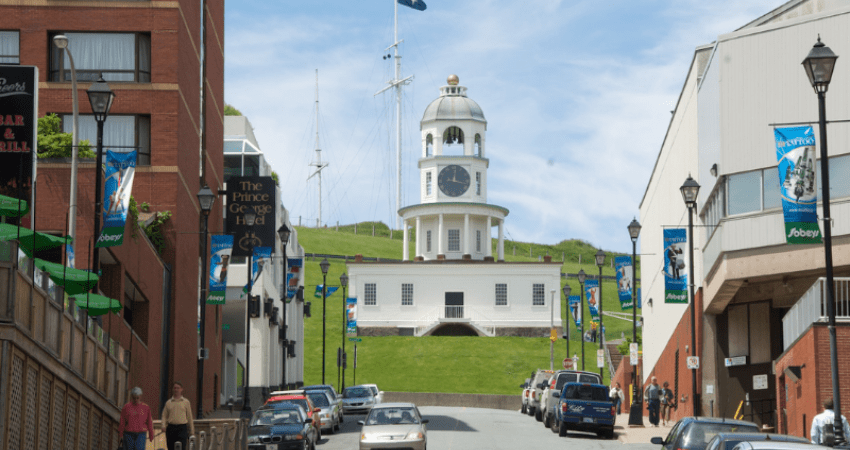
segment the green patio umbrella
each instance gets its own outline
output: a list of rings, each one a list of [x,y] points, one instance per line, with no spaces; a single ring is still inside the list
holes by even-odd
[[[93,273],[84,270],[71,268],[63,265],[35,258],[34,261],[37,268],[48,273],[49,277],[58,285],[62,286],[68,295],[72,295],[81,294],[91,290],[98,281],[98,276]]]
[[[5,241],[19,239],[21,249],[30,257],[32,257],[32,249],[38,251],[60,246],[71,240],[70,236],[61,237],[33,231],[27,228],[5,223],[0,223],[0,241]]]
[[[15,217],[20,217],[26,215],[29,211],[29,209],[27,201],[21,200],[11,197],[0,195],[0,216]]]
[[[93,294],[88,293],[84,294],[78,294],[71,297],[75,300],[77,306],[87,310],[88,315],[93,316],[98,316],[103,315],[109,312],[117,313],[121,311],[122,307],[121,303],[117,300],[98,294]]]

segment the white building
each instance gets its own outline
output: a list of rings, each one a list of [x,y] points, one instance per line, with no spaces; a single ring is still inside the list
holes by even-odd
[[[275,249],[271,259],[271,270],[264,270],[253,287],[251,294],[260,298],[260,315],[250,319],[250,367],[248,371],[250,393],[253,407],[260,405],[269,391],[288,386],[303,385],[303,340],[304,332],[303,309],[303,292],[288,303],[283,303],[284,269],[280,241],[276,236]],[[231,261],[227,283],[226,302],[223,309],[223,329],[222,382],[221,401],[224,405],[231,399],[237,401],[242,398],[243,390],[237,381],[243,378],[246,356],[245,350],[247,297],[242,291],[248,280],[247,258],[234,257]],[[260,150],[249,121],[243,116],[225,116],[225,183],[230,176],[271,176],[271,169]],[[304,250],[299,244],[297,232],[289,220],[288,212],[282,204],[280,188],[276,188],[275,202],[277,206],[275,230],[285,223],[292,232],[286,250],[287,260],[299,259],[303,262]],[[299,286],[303,287],[303,275],[299,281]],[[284,325],[288,326],[285,337],[283,331]]]
[[[441,89],[441,95],[428,106],[421,121],[422,149],[418,164],[420,171],[420,204],[407,206],[398,211],[404,222],[404,245],[402,263],[364,262],[359,258],[349,265],[351,296],[357,298],[358,333],[368,335],[427,335],[431,334],[510,335],[548,335],[551,324],[560,329],[560,264],[548,260],[538,263],[504,263],[504,221],[509,211],[505,208],[487,203],[487,171],[489,164],[485,150],[487,122],[480,106],[466,95],[466,87],[458,85],[458,78],[452,75]],[[492,256],[492,229],[495,225],[498,231],[497,250],[498,260]],[[414,261],[410,260],[410,227],[414,229]]]

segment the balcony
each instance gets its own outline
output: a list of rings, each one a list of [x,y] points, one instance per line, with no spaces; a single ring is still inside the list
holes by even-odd
[[[783,318],[783,338],[784,350],[788,350],[801,335],[815,322],[828,322],[826,299],[827,295],[826,286],[826,278],[822,277],[817,280],[796,303]],[[837,321],[850,321],[850,278],[834,278],[834,290]]]

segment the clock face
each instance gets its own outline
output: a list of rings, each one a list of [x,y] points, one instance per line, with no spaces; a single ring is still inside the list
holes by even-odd
[[[438,178],[438,184],[441,191],[446,195],[452,197],[457,197],[462,195],[470,188],[470,176],[467,170],[458,165],[450,165],[443,168],[440,172]]]

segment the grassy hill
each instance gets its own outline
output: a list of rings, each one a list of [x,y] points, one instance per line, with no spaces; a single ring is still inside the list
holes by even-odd
[[[505,394],[517,394],[519,385],[536,368],[549,368],[550,356],[549,338],[501,337],[394,337],[364,337],[357,345],[356,383],[376,383],[385,391]],[[298,239],[308,255],[306,262],[305,301],[312,302],[312,317],[305,319],[304,375],[306,384],[322,383],[322,299],[313,296],[317,285],[322,284],[323,279],[319,264],[322,258],[309,258],[311,253],[402,259],[402,232],[391,232],[384,223],[357,223],[357,235],[353,225],[322,229],[297,227]],[[575,275],[582,268],[590,277],[599,274],[594,257],[598,249],[581,240],[566,240],[554,245],[505,241],[505,261],[536,261],[549,253],[555,262],[563,259],[562,272]],[[338,385],[336,353],[342,342],[344,300],[341,290],[326,299],[325,383]],[[608,339],[619,339],[622,335],[631,336],[632,322],[605,317],[604,322]],[[621,311],[614,281],[603,280],[603,307],[605,311]],[[348,270],[342,260],[332,259],[327,278],[327,286],[339,286],[339,276]],[[585,343],[585,369],[597,372],[595,356],[599,344]],[[346,385],[354,384],[353,343],[345,340],[349,363],[346,373]],[[566,341],[560,338],[555,344],[555,365],[558,369],[566,354]],[[570,353],[581,355],[579,332],[571,325]],[[611,263],[616,255],[608,254],[602,275],[615,276]],[[574,296],[579,292],[579,282],[573,277],[568,280]],[[590,318],[585,302],[583,318]],[[559,292],[563,315],[563,294]],[[493,255],[497,242],[493,240]],[[607,368],[604,372],[607,383],[608,375]]]

